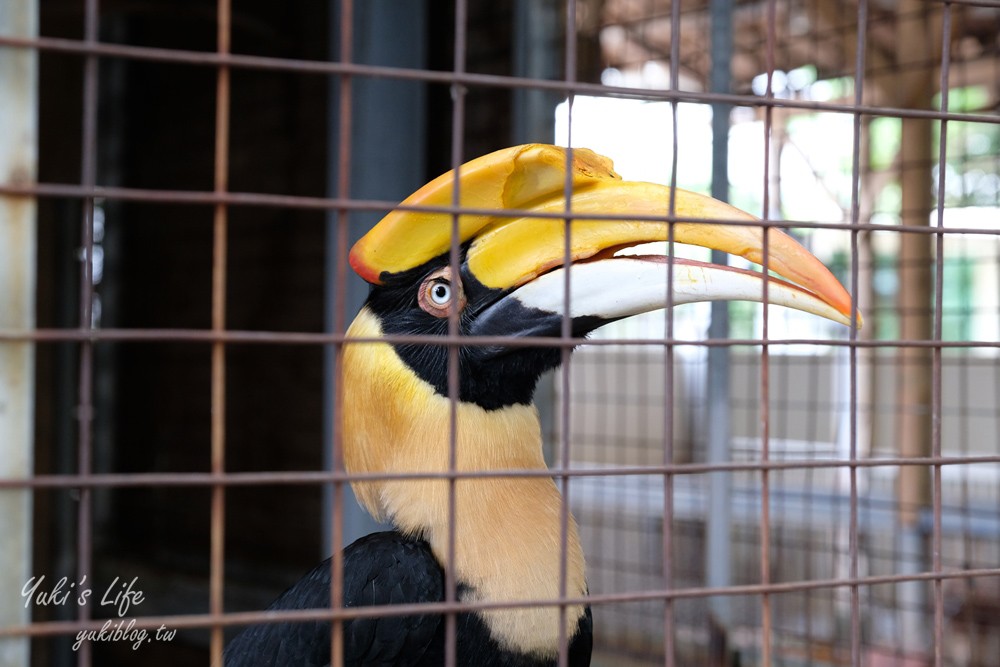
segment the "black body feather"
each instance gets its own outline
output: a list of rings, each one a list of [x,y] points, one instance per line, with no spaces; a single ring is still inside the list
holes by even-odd
[[[444,597],[444,573],[427,543],[393,531],[372,534],[358,540],[344,550],[344,607],[350,607],[442,601]],[[445,624],[441,614],[350,619],[344,622],[344,664],[349,667],[437,667],[444,664]],[[227,646],[224,656],[224,667],[323,667],[330,664],[331,623],[326,622],[265,624],[249,627]],[[557,662],[505,650],[491,636],[483,620],[476,613],[459,613],[457,620],[457,664],[463,667],[549,667]],[[330,579],[330,561],[326,560],[281,595],[268,610],[323,608],[329,607]],[[569,663],[571,667],[585,667],[591,662],[591,615],[588,607],[569,643]],[[459,599],[465,589],[460,583]]]

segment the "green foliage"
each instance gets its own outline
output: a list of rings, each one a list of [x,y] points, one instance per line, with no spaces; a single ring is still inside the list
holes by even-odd
[[[879,117],[873,119],[869,126],[869,136],[871,168],[875,170],[883,170],[889,168],[899,151],[901,138],[902,121],[898,118]]]

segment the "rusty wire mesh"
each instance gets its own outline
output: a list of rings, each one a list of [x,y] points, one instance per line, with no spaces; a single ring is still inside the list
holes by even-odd
[[[355,82],[424,83],[448,98],[439,171],[456,166],[482,145],[512,143],[473,132],[483,120],[467,110],[481,93],[538,90],[579,104],[583,96],[664,104],[663,125],[676,124],[680,108],[722,105],[759,136],[758,152],[728,158],[760,164],[757,188],[733,193],[768,225],[793,229],[836,270],[865,313],[868,328],[849,334],[797,329],[770,308],[734,311],[732,333],[724,339],[690,337],[690,321],[672,311],[593,339],[542,392],[552,401],[550,473],[561,484],[582,530],[596,627],[598,664],[707,664],[719,638],[747,664],[993,665],[1000,633],[1000,444],[1000,116],[1000,3],[981,1],[827,3],[822,0],[735,1],[731,89],[707,92],[712,2],[572,2],[561,4],[563,72],[555,78],[531,78],[492,71],[477,8],[455,0],[442,29],[452,47],[434,70],[354,62],[353,2],[341,0],[335,58],[260,55],[234,47],[234,7],[222,0],[198,21],[213,28],[215,49],[199,50],[179,41],[122,42],[101,23],[123,9],[87,0],[82,7],[44,6],[41,36],[0,36],[0,50],[36,52],[43,60],[41,79],[62,67],[80,68],[78,169],[46,179],[35,182],[1,182],[0,197],[56,202],[77,216],[78,275],[47,286],[49,296],[75,290],[75,316],[27,330],[1,330],[0,343],[33,342],[42,360],[66,353],[74,372],[39,386],[65,395],[72,412],[38,411],[72,433],[72,463],[41,456],[34,477],[0,480],[2,489],[29,489],[38,498],[40,536],[70,507],[71,560],[58,563],[51,536],[37,539],[36,561],[81,579],[128,561],[130,546],[101,517],[140,521],[123,504],[164,512],[147,531],[190,540],[201,564],[161,562],[143,571],[164,596],[200,602],[159,605],[156,615],[137,614],[135,628],[177,628],[187,649],[169,660],[216,661],[229,627],[274,620],[251,595],[233,600],[232,589],[259,577],[272,595],[291,582],[284,577],[315,556],[288,545],[239,561],[226,553],[256,549],[262,531],[279,541],[280,508],[256,525],[239,517],[245,509],[289,500],[314,508],[300,530],[319,532],[318,490],[333,490],[332,544],[341,543],[345,483],[357,478],[305,456],[239,452],[254,427],[281,437],[298,428],[316,441],[316,427],[277,411],[278,427],[245,416],[274,396],[244,396],[240,387],[270,381],[279,389],[295,382],[274,368],[305,369],[344,345],[346,257],[350,216],[390,209],[396,200],[351,197],[352,133]],[[102,90],[115,65],[169,69],[211,88],[211,111],[170,135],[210,144],[204,188],[175,173],[171,185],[100,172],[103,145],[124,140],[98,132]],[[279,76],[286,87],[329,80],[339,93],[328,109],[322,84],[300,98],[340,115],[325,160],[337,165],[334,186],[291,184],[281,192],[233,164],[248,159],[232,135],[234,86],[267,86],[257,75]],[[175,254],[200,253],[200,297],[157,292],[165,307],[106,326],[95,311],[95,215],[110,226],[177,225],[192,239]],[[338,256],[334,326],[326,333],[314,318],[282,320],[252,311],[254,262],[267,251],[244,246],[269,224],[251,217],[263,209],[305,228],[331,213]],[[82,630],[102,628],[105,612],[91,603],[62,618],[37,610],[31,624],[0,629],[0,637],[31,636],[36,660],[82,664],[155,664],[157,646],[132,655],[84,641],[68,658],[54,647]],[[206,427],[187,461],[132,454],[109,463],[94,418],[102,410],[100,384],[133,361],[150,376],[127,376],[116,406],[135,407],[149,422],[116,425],[135,448],[146,431],[153,447],[169,448],[194,432],[174,425],[188,417]],[[712,475],[733,476],[730,583],[718,588],[705,580],[707,493]],[[732,459],[705,461],[706,422],[718,416],[701,385],[708,349],[730,349]],[[840,209],[829,217],[785,209],[782,160],[797,150]],[[827,132],[830,119],[844,128],[841,179],[810,152],[809,132]],[[288,612],[282,619],[342,619],[412,611],[410,607],[343,610]],[[669,183],[684,185],[685,156],[674,131],[662,160]],[[451,571],[450,597],[432,608],[447,614],[452,638],[456,611],[492,606],[456,602]],[[400,337],[396,340],[450,345],[500,343],[462,339],[455,328],[443,338]],[[501,342],[572,349],[584,341],[564,338]],[[306,242],[285,263],[324,261]],[[42,101],[42,133],[50,105],[69,104],[67,93]],[[811,81],[797,86],[776,81],[808,68]],[[193,532],[170,525],[194,514],[205,524]],[[711,605],[729,599],[724,628]],[[199,299],[198,315],[186,315],[184,299]],[[265,561],[277,552],[284,566],[269,572]],[[564,606],[575,601],[564,597],[530,603]],[[451,363],[451,397],[457,396],[457,364]],[[335,462],[341,437],[335,425],[331,440]],[[178,407],[151,408],[161,394]],[[153,116],[119,121],[157,125]],[[253,15],[235,15],[253,33]],[[58,427],[41,424],[39,441]],[[477,474],[439,474],[452,480]]]

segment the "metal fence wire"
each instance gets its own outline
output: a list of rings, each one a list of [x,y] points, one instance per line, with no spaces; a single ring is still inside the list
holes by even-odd
[[[220,664],[225,643],[246,625],[320,620],[332,624],[331,664],[339,665],[344,620],[414,612],[414,605],[343,608],[340,547],[377,528],[355,501],[344,465],[342,364],[347,327],[368,291],[346,263],[351,244],[419,185],[475,156],[527,141],[591,148],[612,158],[624,176],[713,194],[794,235],[839,277],[865,318],[858,330],[778,308],[737,302],[669,307],[574,338],[567,313],[560,338],[463,338],[454,312],[445,336],[385,335],[386,342],[447,347],[452,468],[434,473],[399,472],[378,478],[447,480],[453,513],[456,486],[494,478],[552,477],[563,493],[561,595],[517,602],[462,601],[449,565],[445,601],[418,607],[447,617],[446,665],[456,665],[457,613],[514,606],[570,607],[583,601],[566,593],[566,545],[572,512],[586,557],[596,665],[717,665],[996,666],[1000,643],[1000,3],[992,0],[524,0],[512,3],[194,1],[9,0],[0,9],[0,454],[0,665]],[[460,346],[496,344],[560,349],[563,362],[536,390],[548,471],[456,472]],[[311,567],[332,554],[332,608],[265,612],[267,604]],[[457,198],[436,212],[467,214]],[[675,232],[673,206],[661,216]],[[566,635],[557,664],[568,664]]]

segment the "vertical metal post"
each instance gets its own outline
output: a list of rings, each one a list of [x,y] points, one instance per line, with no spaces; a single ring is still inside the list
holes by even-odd
[[[350,195],[359,199],[401,200],[425,181],[426,87],[423,83],[388,79],[354,78],[352,84]],[[400,3],[389,0],[367,0],[354,5],[353,60],[359,63],[403,67],[426,67],[426,2],[422,0]],[[336,291],[346,290],[344,306],[348,323],[363,304],[368,292],[368,286],[350,271],[347,285],[336,284],[338,262],[346,261],[347,249],[337,247],[337,216],[334,211],[327,219],[325,326],[328,332],[334,331]],[[332,470],[334,465],[332,448],[334,420],[341,417],[328,408],[334,405],[335,379],[333,372],[333,351],[330,347],[325,358],[323,435],[325,469]],[[343,540],[346,545],[380,527],[360,507],[349,490],[345,490],[343,513]],[[339,120],[339,87],[336,79],[332,79],[330,97],[328,192],[336,196],[339,174],[336,162]],[[351,244],[360,237],[382,216],[374,212],[351,212],[349,219]],[[329,555],[334,547],[331,534],[333,503],[331,489],[324,490],[323,549]],[[331,13],[331,54],[335,59],[339,55],[340,1],[334,1]]]
[[[932,366],[930,348],[904,347],[899,349],[898,382],[899,428],[897,434],[900,457],[927,457],[931,455],[931,418]],[[918,0],[900,0],[896,8],[896,56],[900,72],[897,78],[898,107],[930,109],[935,88],[933,69],[927,63],[927,54],[933,52],[927,41],[931,35],[926,7]],[[925,233],[900,233],[898,311],[901,340],[931,340],[932,252],[932,237]],[[900,151],[901,220],[904,227],[928,227],[933,206],[931,170],[933,165],[932,124],[927,120],[903,118]],[[898,497],[899,529],[897,549],[897,574],[911,574],[926,571],[930,562],[925,530],[920,518],[930,505],[930,468],[923,466],[900,466],[898,474]],[[927,648],[929,638],[924,620],[927,586],[925,582],[913,581],[900,583],[898,602],[900,613],[898,633],[905,651],[921,652]]]
[[[515,8],[513,72],[516,77],[536,79],[558,79],[562,77],[563,69],[562,59],[563,25],[561,18],[561,0],[516,0]],[[513,121],[512,139],[514,144],[537,142],[551,143],[554,139],[554,110],[564,96],[556,92],[518,87],[512,91]]]
[[[224,341],[214,341],[211,348],[211,445],[211,469],[214,475],[225,473],[226,419],[226,349]],[[210,541],[209,608],[212,615],[221,615],[224,609],[225,548],[225,486],[215,484],[211,490]],[[226,325],[227,261],[228,253],[228,210],[225,204],[219,203],[213,209],[213,240],[211,316],[213,332],[223,332]],[[229,160],[230,72],[227,66],[222,65],[217,69],[214,162],[214,193],[224,194],[228,188]],[[231,42],[231,0],[217,0],[217,54],[229,55]],[[221,662],[224,645],[223,626],[213,625],[210,637],[210,653],[213,664]]]
[[[852,327],[850,338],[852,345],[847,351],[848,364],[844,370],[847,376],[847,402],[849,414],[841,416],[846,423],[838,436],[838,450],[851,461],[858,460],[859,444],[858,406],[869,397],[865,392],[870,386],[858,384],[859,365],[858,348],[853,345],[857,340],[858,330]],[[869,173],[870,148],[867,122],[859,113],[854,115],[852,149],[852,179],[850,221],[855,223],[859,222],[861,209],[861,173]],[[847,527],[848,559],[846,575],[856,581],[860,575],[859,520],[859,477],[857,468],[852,467],[839,475],[847,478],[850,504],[849,522]],[[854,101],[859,107],[864,100],[866,73],[866,33],[868,21],[868,5],[866,0],[858,2],[856,29]],[[850,644],[851,664],[861,664],[861,589],[857,586],[851,586],[845,597],[841,592],[838,597],[845,598],[849,609]],[[860,238],[858,230],[851,233],[852,272],[850,286],[857,302],[862,275]],[[836,622],[842,621],[841,611],[845,605],[837,604]],[[866,443],[870,444],[870,431],[866,428],[861,432]],[[835,558],[835,564],[844,561],[841,554]],[[871,357],[861,356],[862,362],[871,362]],[[869,262],[865,272],[874,271]],[[837,526],[837,532],[843,535],[843,527]],[[807,615],[810,610],[807,597]],[[871,275],[865,275],[869,282]]]
[[[725,463],[731,459],[730,390],[730,347],[712,345],[708,349],[706,390],[707,444],[707,463]],[[706,581],[709,587],[724,587],[730,585],[732,476],[730,472],[716,472],[709,475],[708,512],[706,522],[706,547],[708,555]],[[712,66],[710,80],[711,92],[730,93],[730,68],[733,45],[733,0],[712,0],[710,5]],[[728,200],[728,144],[731,105],[714,104],[712,119],[712,196],[723,201]],[[730,619],[730,599],[726,596],[716,596],[709,600],[711,619],[711,642],[714,664],[726,664],[727,632]],[[729,338],[729,311],[727,302],[712,302],[709,339]],[[726,252],[712,251],[712,263],[727,264]]]
[[[37,53],[31,49],[7,49],[0,58],[0,168],[0,182],[13,185],[32,185],[36,179],[37,153]],[[36,271],[36,204],[33,197],[21,196],[0,196],[0,329],[27,331],[33,329]],[[0,343],[0,478],[28,478],[33,472],[34,344],[26,341]],[[0,602],[0,627],[23,625],[31,621],[31,608],[19,594],[31,576],[32,548],[32,490],[12,488],[0,491],[0,590],[5,592]],[[0,35],[32,39],[38,36],[38,8],[35,0],[16,0],[0,5]],[[0,638],[0,666],[26,666],[30,660],[30,644],[27,637]]]
[[[514,76],[535,79],[561,79],[564,72],[563,59],[564,22],[560,19],[562,0],[519,0],[515,3],[513,70]],[[517,87],[512,92],[512,144],[539,142],[550,143],[554,141],[555,109],[565,96],[557,92]],[[535,403],[539,411],[545,460],[549,466],[556,464],[554,437],[556,430],[555,373],[547,373],[540,379],[535,395]]]

